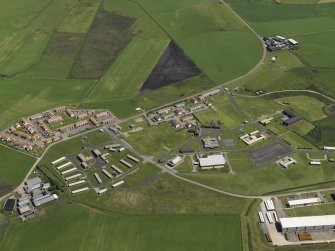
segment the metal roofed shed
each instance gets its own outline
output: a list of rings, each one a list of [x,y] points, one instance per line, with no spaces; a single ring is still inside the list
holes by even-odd
[[[321,216],[312,216],[300,217],[280,218],[279,220],[282,232],[297,232],[304,231],[308,232],[315,231],[330,231],[335,229],[335,215],[323,215]]]
[[[26,191],[26,192],[30,193],[33,190],[40,187],[42,183],[41,179],[38,177],[33,177],[35,178],[31,178],[27,180],[26,180],[24,188]]]
[[[290,207],[303,206],[307,205],[320,204],[321,202],[320,198],[318,197],[315,197],[311,198],[298,199],[292,200],[288,200],[288,206]]]
[[[168,165],[172,167],[176,166],[177,165],[182,162],[183,159],[181,158],[183,157],[177,156],[172,159],[168,161]]]
[[[52,194],[37,200],[34,200],[33,203],[36,207],[43,205],[47,203],[58,199],[58,196],[56,194]]]
[[[226,160],[224,156],[220,154],[216,154],[218,155],[210,155],[206,157],[200,157],[198,158],[199,162],[199,166],[203,169],[218,168],[222,167],[226,164]]]

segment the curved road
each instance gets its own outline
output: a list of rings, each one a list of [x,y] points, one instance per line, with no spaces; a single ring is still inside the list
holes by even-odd
[[[261,97],[278,93],[293,92],[305,92],[315,94],[323,97],[333,102],[335,102],[335,99],[332,98],[321,93],[315,91],[309,90],[281,90],[279,91],[275,91],[269,92],[255,96],[256,95],[248,95],[240,94],[236,94],[234,95],[248,98],[254,98]]]

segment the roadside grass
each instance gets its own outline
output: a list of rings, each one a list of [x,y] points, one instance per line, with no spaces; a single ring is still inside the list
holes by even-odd
[[[3,80],[0,80],[1,93],[0,94],[0,106],[1,110],[0,115],[1,119],[0,128],[4,128],[24,116],[30,115],[59,105],[73,105],[79,102],[82,96],[85,95],[93,83],[93,81],[85,80],[77,81],[79,80],[63,80],[41,79],[7,79]]]
[[[274,163],[268,164],[263,167],[251,172],[243,174],[229,175],[203,174],[182,174],[183,177],[186,177],[204,184],[219,188],[231,192],[239,194],[258,195],[269,193],[285,189],[285,190],[292,189],[296,187],[309,186],[311,185],[334,180],[335,176],[333,172],[335,163],[330,163],[324,162],[321,166],[315,167],[309,165],[305,155],[293,154],[291,156],[298,161],[298,163],[286,169],[281,168],[280,166]]]
[[[321,120],[327,117],[327,116],[323,111],[325,104],[317,99],[313,97],[303,96],[288,96],[290,97],[286,97],[273,100],[278,103],[284,105],[285,109],[290,108],[295,112],[297,113],[309,121],[314,121]]]
[[[212,250],[221,250],[223,245],[233,251],[242,251],[241,232],[240,220],[238,216],[133,216],[113,215],[101,213],[94,210],[90,210],[82,206],[59,201],[57,204],[48,205],[46,215],[42,218],[29,221],[25,224],[15,223],[11,223],[6,232],[6,238],[1,245],[1,249],[8,250],[16,250],[29,247],[35,250],[58,250],[61,248],[68,250],[78,250],[78,248],[105,250],[175,250],[179,249],[186,250],[203,250],[209,248]],[[136,242],[128,241],[138,239]],[[54,236],[50,241],[50,235]],[[36,241],[31,242],[32,238]],[[204,229],[207,229],[204,234]]]
[[[157,126],[150,126],[143,128],[143,130],[136,132],[130,132],[128,137],[121,135],[121,137],[136,149],[140,152],[146,155],[154,156],[165,152],[172,148],[176,147],[181,144],[188,140],[192,139],[192,135],[184,129],[174,129],[169,122],[161,124]]]
[[[0,145],[0,157],[1,161],[0,174],[0,197],[8,192],[14,187],[20,184],[25,176],[28,172],[32,166],[35,160],[35,158],[19,152]]]
[[[255,168],[255,162],[251,159],[244,159],[242,160],[230,160],[229,163],[230,164],[233,171],[237,173],[247,173],[253,171]]]
[[[280,136],[280,138],[286,142],[288,144],[294,149],[302,149],[317,150],[317,148],[313,145],[297,134],[291,131],[288,132]]]

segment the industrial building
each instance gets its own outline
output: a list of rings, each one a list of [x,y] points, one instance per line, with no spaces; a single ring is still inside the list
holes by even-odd
[[[280,218],[279,221],[282,233],[283,232],[300,232],[307,231],[305,232],[320,231],[333,231],[335,228],[335,215],[324,215],[320,216],[314,216],[300,217]]]
[[[173,167],[181,163],[183,159],[181,158],[183,157],[177,156],[172,159],[168,161],[168,165],[172,167]]]
[[[224,167],[225,163],[226,165],[226,160],[224,156],[220,154],[215,154],[217,155],[211,155],[204,157],[200,157],[198,158],[199,162],[199,165],[201,169],[205,169],[218,168]]]
[[[295,123],[303,119],[302,118],[302,117],[289,110],[283,110],[283,112],[282,113],[288,118],[283,121],[283,125],[287,126]]]

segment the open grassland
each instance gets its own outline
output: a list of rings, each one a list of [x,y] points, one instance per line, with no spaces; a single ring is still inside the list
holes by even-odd
[[[61,248],[68,250],[76,250],[81,249],[90,250],[92,249],[103,250],[203,250],[207,249],[214,250],[221,250],[223,246],[233,251],[242,251],[241,232],[240,221],[238,216],[127,216],[102,214],[77,205],[73,205],[60,202],[47,208],[47,213],[43,218],[32,220],[24,224],[16,223],[12,223],[9,227],[6,233],[6,238],[2,243],[0,248],[6,250],[16,250],[20,249],[31,250],[58,250]],[[49,238],[52,234],[53,238]]]
[[[257,38],[223,5],[218,5],[210,1],[182,1],[182,3],[171,0],[162,3],[150,0],[138,0],[141,5],[169,35],[186,53],[204,73],[208,75],[211,80],[218,84],[231,79],[245,73],[257,63],[261,56],[262,48]],[[242,45],[247,43],[248,47]],[[231,44],[235,44],[232,48]]]
[[[168,121],[167,123],[163,123],[157,126],[150,126],[143,128],[143,130],[136,132],[129,132],[128,135],[130,136],[121,135],[126,141],[136,149],[142,153],[148,155],[152,156],[163,153],[167,151],[172,148],[176,147],[179,145],[192,138],[192,135],[184,129],[174,129]]]
[[[335,139],[334,131],[335,129],[335,117],[333,114],[333,116],[317,122],[315,123],[316,127],[305,137],[313,143],[321,147],[325,145],[334,145]]]
[[[35,160],[33,157],[24,154],[14,150],[8,148],[0,145],[0,157],[1,161],[0,172],[0,197],[10,191],[13,187],[18,185],[23,179],[32,166]]]
[[[236,96],[235,99],[238,105],[241,109],[244,112],[250,117],[254,119],[255,119],[263,115],[269,115],[273,114],[278,111],[280,111],[282,107],[278,104],[268,99],[264,98],[250,98],[240,97]]]
[[[246,79],[241,81],[246,83],[244,86],[254,92],[257,88],[267,90],[303,89],[310,88],[319,90],[329,95],[334,95],[334,88],[329,83],[333,81],[333,74],[329,73],[324,74],[319,71],[315,71],[315,67],[318,69],[326,69],[330,70],[334,68],[333,57],[333,48],[332,43],[334,35],[335,19],[333,18],[335,13],[334,3],[321,4],[278,4],[273,1],[251,0],[231,1],[227,1],[234,9],[239,14],[249,22],[250,24],[260,35],[265,36],[281,35],[294,38],[299,42],[299,47],[296,53],[303,64],[296,64],[291,66],[287,63],[282,63],[283,57],[290,52],[279,52],[269,53],[270,56],[278,56],[278,62],[276,66],[268,67],[266,64],[253,74]],[[290,62],[297,61],[292,54]],[[298,1],[302,3],[306,1]],[[314,70],[311,70],[312,66]]]
[[[215,86],[213,82],[206,76],[202,75],[197,77],[191,78],[178,83],[166,86],[155,90],[142,95],[139,95],[134,98],[124,99],[119,100],[115,99],[99,101],[86,101],[81,104],[81,107],[86,108],[94,108],[111,109],[117,116],[122,117],[126,117],[134,114],[137,107],[140,107],[146,110],[154,109],[160,106],[177,100],[178,99],[186,98],[188,97],[204,91]]]
[[[88,32],[90,26],[100,6],[101,2],[100,0],[85,0],[79,2],[66,12],[65,17],[56,29],[57,32],[72,33],[84,33]]]
[[[294,132],[293,131],[289,131],[289,132],[283,134],[279,137],[283,140],[288,144],[289,144],[291,148],[296,149],[305,149],[314,150],[318,149],[316,147]]]
[[[297,41],[301,44],[297,53],[310,63],[312,67],[317,68],[331,69],[335,69],[335,64],[333,56],[335,53],[335,49],[333,45],[333,42],[335,38],[335,28],[330,32],[326,32],[311,34],[296,36]],[[335,22],[333,26],[335,27]]]
[[[51,78],[66,79],[78,53],[83,42],[85,38],[83,34],[71,33],[53,33],[50,38],[41,58],[37,63],[33,65],[27,70],[17,75],[20,78]]]
[[[267,165],[252,172],[249,172],[245,174],[227,175],[209,174],[181,174],[184,176],[208,185],[226,190],[232,192],[242,194],[263,194],[281,190],[310,185],[334,180],[335,179],[335,175],[333,171],[335,164],[333,163],[323,163],[320,167],[309,166],[307,159],[304,155],[293,154],[292,157],[298,161],[298,164],[291,166],[287,169],[283,169],[278,165],[274,163]]]
[[[285,109],[289,108],[306,119],[306,120],[313,121],[321,120],[327,117],[327,116],[323,111],[325,104],[317,99],[312,97],[304,96],[289,96],[291,97],[287,97],[276,99],[274,101],[285,106]]]
[[[245,91],[254,93],[259,90],[268,91],[286,90],[293,89],[303,89],[307,88],[310,82],[310,78],[312,75],[303,65],[293,54],[286,50],[284,51],[277,51],[272,53],[268,53],[265,59],[265,63],[258,68],[255,72],[243,79],[236,81],[232,86],[243,86],[245,89]],[[277,61],[274,65],[271,61],[271,57],[277,56]]]
[[[0,115],[1,119],[0,128],[3,128],[7,126],[12,122],[19,119],[23,116],[25,116],[54,107],[58,105],[69,105],[78,103],[83,95],[85,95],[93,83],[93,81],[62,80],[43,79],[9,79],[5,80],[1,80],[0,83],[1,90],[0,95],[0,106],[1,110]]]
[[[302,120],[288,126],[287,128],[291,130],[292,130],[297,133],[301,136],[303,136],[305,135],[315,128],[315,126],[311,123],[305,120]]]
[[[162,52],[168,44],[168,40],[164,39],[143,39],[135,37],[125,50],[107,72],[100,82],[95,90],[89,95],[89,100],[109,100],[113,99],[120,100],[129,99],[133,97],[136,97],[142,85],[150,73]]]
[[[1,32],[0,39],[0,52],[1,58],[0,60],[1,74],[12,75],[27,70],[30,66],[38,61],[42,54],[51,33],[62,19],[64,12],[73,5],[75,1],[59,0],[61,1],[41,1],[35,0],[31,3],[27,4],[23,2],[18,3],[10,2],[6,0],[2,0],[0,5],[5,6],[3,10],[6,14],[1,17],[1,27],[4,32]]]
[[[241,125],[243,121],[243,117],[237,112],[228,100],[226,96],[224,95],[217,95],[219,96],[210,97],[206,100],[213,103],[214,107],[213,108],[202,111],[195,114],[197,118],[202,124],[209,123],[213,121],[218,122],[226,129],[233,128],[237,127]]]

